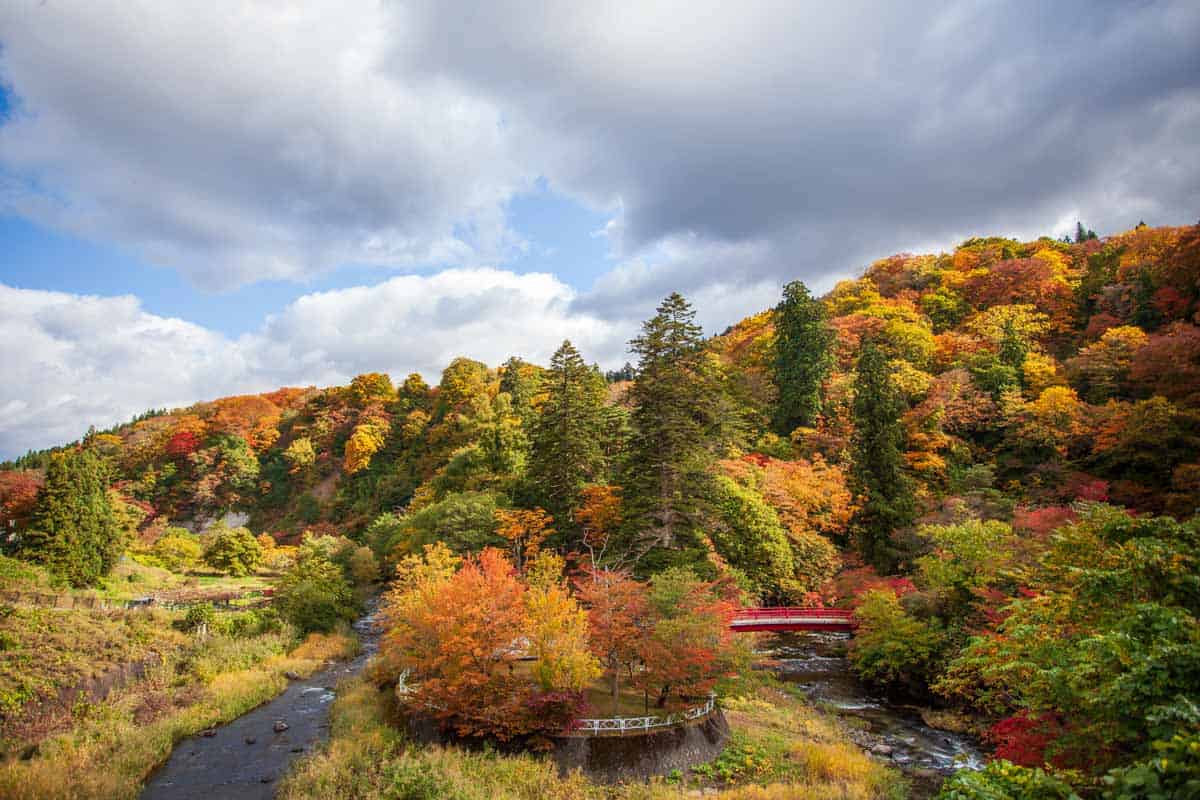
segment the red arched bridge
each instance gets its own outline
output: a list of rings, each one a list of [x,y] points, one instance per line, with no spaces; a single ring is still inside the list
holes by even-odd
[[[852,632],[856,626],[852,611],[840,609],[795,607],[774,607],[772,608],[743,608],[736,613],[730,626],[734,632],[781,631],[819,631]]]

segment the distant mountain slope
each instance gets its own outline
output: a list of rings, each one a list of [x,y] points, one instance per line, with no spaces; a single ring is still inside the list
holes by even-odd
[[[772,312],[756,313],[710,341],[733,410],[745,423],[737,449],[845,465],[850,432],[849,402],[854,362],[864,337],[882,343],[905,398],[905,462],[930,510],[949,498],[1000,490],[1010,503],[1054,503],[1100,495],[1135,509],[1184,515],[1200,506],[1200,348],[1200,228],[1139,228],[1115,236],[1070,243],[1052,240],[969,239],[949,254],[895,255],[872,264],[860,279],[840,284],[822,300],[836,335],[836,365],[826,387],[825,412],[816,428],[794,432],[792,446],[769,429],[776,396],[771,371]],[[530,421],[539,406],[538,367],[514,360],[498,368],[461,358],[449,365],[436,388],[412,374],[397,388],[386,375],[364,374],[347,387],[281,389],[266,394],[231,397],[159,413],[90,437],[87,442],[110,461],[116,488],[145,513],[148,535],[167,521],[208,519],[230,510],[249,512],[252,528],[288,538],[312,527],[359,531],[381,512],[430,504],[456,491],[519,492]],[[7,520],[20,521],[47,455],[35,453],[0,474],[0,497]],[[624,384],[613,384],[609,396],[613,437],[606,448],[617,459],[626,422]]]

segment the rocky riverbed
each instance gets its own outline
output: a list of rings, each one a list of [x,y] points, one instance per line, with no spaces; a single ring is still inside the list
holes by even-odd
[[[802,634],[778,634],[769,639],[763,654],[771,658],[771,668],[779,678],[800,686],[814,704],[828,709],[847,720],[851,736],[859,745],[879,758],[890,761],[914,780],[914,796],[926,796],[933,793],[945,777],[960,768],[982,768],[986,757],[976,741],[967,735],[934,728],[925,723],[920,708],[891,703],[855,679],[845,654],[848,634],[806,633]]]

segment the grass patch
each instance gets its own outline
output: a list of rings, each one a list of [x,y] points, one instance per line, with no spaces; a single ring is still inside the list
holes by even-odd
[[[284,652],[292,637],[287,631],[265,633],[246,638],[211,637],[184,660],[163,666],[133,691],[123,692],[111,702],[80,710],[74,729],[41,742],[33,759],[9,759],[0,765],[0,796],[10,800],[121,800],[136,798],[147,775],[169,755],[175,743],[184,737],[232,719],[278,695],[287,685],[287,671],[307,676],[321,668],[329,656],[356,652],[357,644],[349,631],[309,638],[290,653]],[[247,657],[261,659],[251,667],[244,666]]]
[[[763,786],[775,783],[819,791],[814,797],[845,798],[899,798],[906,794],[906,785],[900,773],[878,763],[847,740],[838,720],[814,709],[795,695],[775,686],[763,685],[752,694],[723,700],[726,717],[734,733],[730,744],[717,760],[692,770],[696,774],[721,784],[752,782]]]

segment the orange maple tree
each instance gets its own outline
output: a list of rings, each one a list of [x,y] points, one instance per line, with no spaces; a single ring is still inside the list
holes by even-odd
[[[617,709],[622,671],[632,672],[640,660],[639,645],[650,625],[647,585],[633,579],[627,572],[599,569],[592,569],[575,583],[579,599],[588,609],[591,650],[608,672],[613,704],[613,714],[617,714]]]
[[[530,510],[522,509],[499,509],[494,513],[497,524],[497,534],[509,541],[514,562],[518,571],[523,572],[527,562],[534,557],[547,537],[553,534],[553,518],[544,510],[536,507]]]

